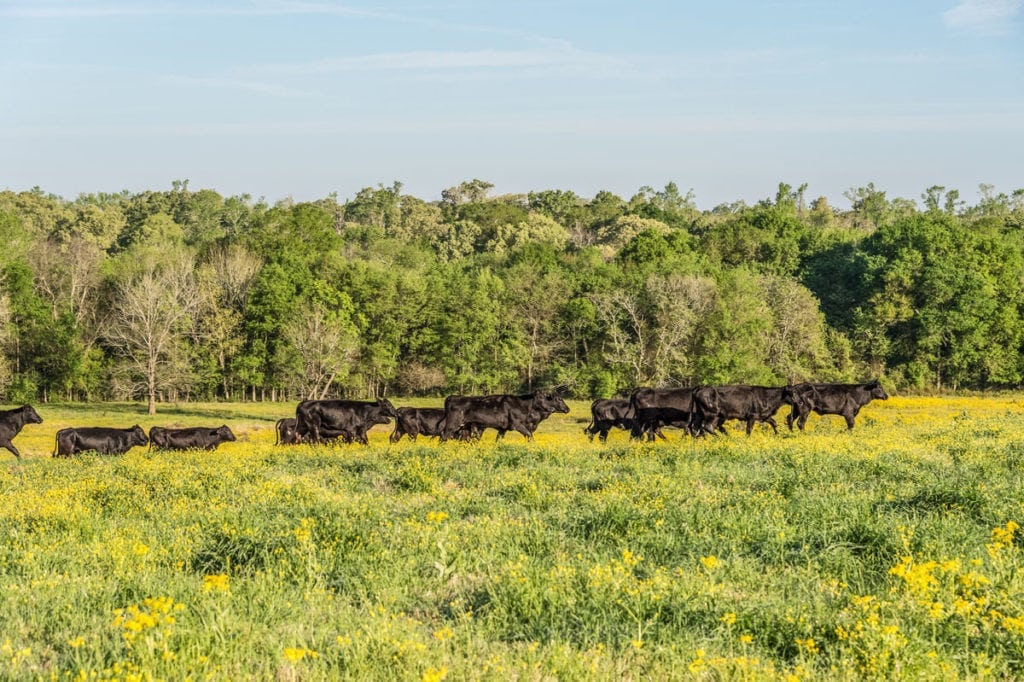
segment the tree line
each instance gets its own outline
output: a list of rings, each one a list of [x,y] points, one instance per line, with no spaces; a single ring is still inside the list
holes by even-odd
[[[439,202],[404,194],[401,183],[364,188],[346,202],[333,195],[311,202],[255,200],[247,195],[226,197],[176,180],[170,190],[85,194],[71,201],[42,191],[0,192],[0,396],[7,401],[147,399],[152,410],[157,401],[294,399],[311,397],[510,392],[557,386],[566,396],[607,397],[628,386],[857,380],[882,375],[894,386],[921,389],[1018,387],[1024,374],[1024,189],[1006,195],[983,184],[973,205],[941,186],[928,187],[918,201],[890,197],[872,184],[846,192],[851,208],[839,211],[823,197],[807,202],[806,187],[780,184],[774,196],[752,205],[739,202],[702,210],[674,184],[642,188],[628,199],[603,190],[590,199],[560,189],[494,197],[490,183],[474,179],[443,191]]]

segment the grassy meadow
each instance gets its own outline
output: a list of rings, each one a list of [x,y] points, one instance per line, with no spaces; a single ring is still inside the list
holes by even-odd
[[[489,431],[482,444],[387,443],[390,426],[373,429],[370,446],[274,447],[272,424],[292,406],[257,404],[162,406],[154,419],[138,405],[36,405],[46,423],[27,426],[15,440],[25,459],[0,452],[0,679],[161,680],[476,679],[941,679],[1024,676],[1024,457],[1024,397],[894,398],[865,407],[852,434],[839,417],[811,417],[807,432],[772,434],[768,428],[694,441],[670,431],[669,442],[632,444],[618,431],[603,445],[588,442],[580,430],[590,418],[587,403],[543,423],[533,444],[514,433],[497,445]],[[124,456],[51,459],[55,430],[70,425],[133,425],[230,425],[240,439],[213,452],[155,453],[137,447]]]

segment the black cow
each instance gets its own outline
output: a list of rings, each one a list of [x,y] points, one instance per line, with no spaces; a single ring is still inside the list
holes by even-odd
[[[609,431],[613,428],[619,428],[631,431],[634,421],[634,413],[629,399],[595,399],[591,406],[592,422],[583,430],[590,441],[598,434],[601,443],[606,442]]]
[[[397,415],[395,422],[395,428],[390,437],[392,443],[398,442],[404,435],[408,435],[410,440],[415,441],[419,435],[430,436],[440,436],[445,413],[444,408],[424,408],[402,407],[396,409]]]
[[[149,433],[150,447],[165,450],[186,450],[191,449],[214,450],[223,442],[236,441],[235,436],[228,426],[223,425],[217,428],[205,427],[167,428],[156,426],[152,427]]]
[[[433,437],[440,437],[443,426],[445,413],[443,408],[420,408],[403,407],[395,409],[399,415],[396,419],[395,429],[390,437],[392,443],[398,442],[403,435],[408,435],[411,441],[415,441],[418,435]],[[465,441],[478,440],[482,434],[482,428],[475,424],[465,424],[455,435],[456,439]]]
[[[646,432],[649,440],[654,440],[655,436],[664,437],[659,430],[662,425],[678,426],[692,435],[697,433],[696,426],[699,420],[694,399],[695,388],[675,388],[659,389],[642,387],[634,390],[630,396],[630,403],[634,417],[631,432],[631,438],[640,440]]]
[[[467,425],[474,425],[480,429],[493,428],[497,430],[499,439],[508,431],[514,430],[522,434],[529,440],[533,440],[533,434],[540,422],[555,412],[565,413],[569,411],[564,401],[557,394],[546,392],[537,392],[519,396],[507,395],[475,396],[448,396],[445,400],[445,415],[441,436],[441,442],[448,440]]]
[[[294,418],[283,418],[278,420],[275,425],[275,430],[276,434],[275,441],[275,445],[286,444],[298,444],[300,441],[296,429],[296,419]]]
[[[820,415],[832,414],[844,416],[849,430],[854,428],[855,418],[862,407],[875,399],[885,400],[889,397],[881,385],[879,379],[860,384],[817,384],[809,383],[794,385],[793,390],[801,397],[801,402],[795,406],[786,419],[787,426],[792,430],[794,421],[803,430],[809,415],[812,411]]]
[[[381,399],[371,402],[343,400],[309,400],[301,402],[296,409],[296,434],[303,442],[321,443],[332,437],[342,437],[346,442],[357,441],[364,444],[368,444],[367,431],[375,424],[385,424],[398,415],[392,404],[387,399]]]
[[[25,405],[19,408],[0,412],[0,447],[6,448],[20,460],[22,456],[12,442],[13,438],[18,435],[24,425],[29,423],[37,424],[43,421],[39,414],[30,405]]]
[[[56,447],[53,457],[66,457],[86,451],[95,451],[101,454],[123,454],[135,445],[142,446],[148,444],[148,439],[144,431],[138,424],[130,428],[123,429],[100,427],[67,428],[59,430],[56,435]]]
[[[802,404],[802,398],[794,391],[792,386],[774,387],[739,385],[701,387],[694,393],[694,401],[703,421],[702,429],[709,434],[721,427],[725,420],[736,419],[746,422],[746,432],[749,437],[756,422],[767,422],[777,434],[777,425],[773,417],[783,404],[795,405]]]
[[[667,441],[662,429],[666,427],[678,428],[695,437],[702,434],[702,419],[699,413],[687,412],[671,407],[655,407],[651,408],[640,408],[635,420],[643,425],[643,429],[648,435],[649,440],[653,441],[656,437]],[[633,437],[631,428],[631,437]]]
[[[556,410],[553,405],[539,405],[535,404],[531,408],[523,424],[531,434],[535,432],[540,422],[546,419],[553,413],[560,410]],[[457,439],[462,432],[468,432],[466,437],[460,439],[465,440],[480,439],[486,426],[474,422],[464,425],[456,435]],[[497,431],[496,440],[502,440],[509,429],[505,429],[499,428]],[[568,407],[566,406],[564,411],[568,413]],[[562,405],[565,405],[563,400]]]

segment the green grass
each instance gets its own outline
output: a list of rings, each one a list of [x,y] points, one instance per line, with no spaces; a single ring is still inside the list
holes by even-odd
[[[28,426],[16,441],[26,456],[20,464],[7,455],[0,475],[0,677],[140,679],[584,679],[943,678],[1024,675],[1024,572],[1020,533],[1007,523],[1024,517],[1024,433],[1018,397],[895,400],[866,407],[851,435],[838,418],[813,419],[807,433],[743,436],[633,445],[619,432],[604,446],[588,443],[580,430],[587,420],[584,403],[544,423],[534,444],[512,433],[500,444],[387,443],[388,426],[373,430],[370,446],[274,448],[271,428],[292,406],[257,404],[169,406],[151,419],[136,405],[42,406],[44,424]],[[138,447],[123,457],[48,458],[56,429],[71,425],[133,425],[229,424],[240,437],[215,452],[154,453]]]

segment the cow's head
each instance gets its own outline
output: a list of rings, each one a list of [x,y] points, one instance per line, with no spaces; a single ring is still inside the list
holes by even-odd
[[[24,405],[21,409],[23,415],[26,423],[42,423],[43,421],[41,417],[31,405]]]
[[[223,425],[217,429],[217,433],[221,440],[226,442],[231,441],[236,441],[236,437],[231,430],[227,425]]]
[[[886,400],[889,396],[881,385],[879,380],[877,378],[865,385],[865,387],[869,392],[870,397],[873,399]]]
[[[555,393],[543,392],[537,392],[534,397],[534,407],[540,411],[550,413],[554,412],[563,413],[568,413],[569,409],[563,399]]]
[[[803,406],[806,401],[802,390],[798,386],[788,385],[782,389],[782,402],[798,408]]]
[[[145,446],[149,441],[147,435],[140,426],[137,424],[132,427],[130,441],[132,445]]]
[[[380,398],[375,402],[381,409],[381,414],[382,414],[388,417],[396,418],[399,416],[396,410],[390,401],[384,398]]]

